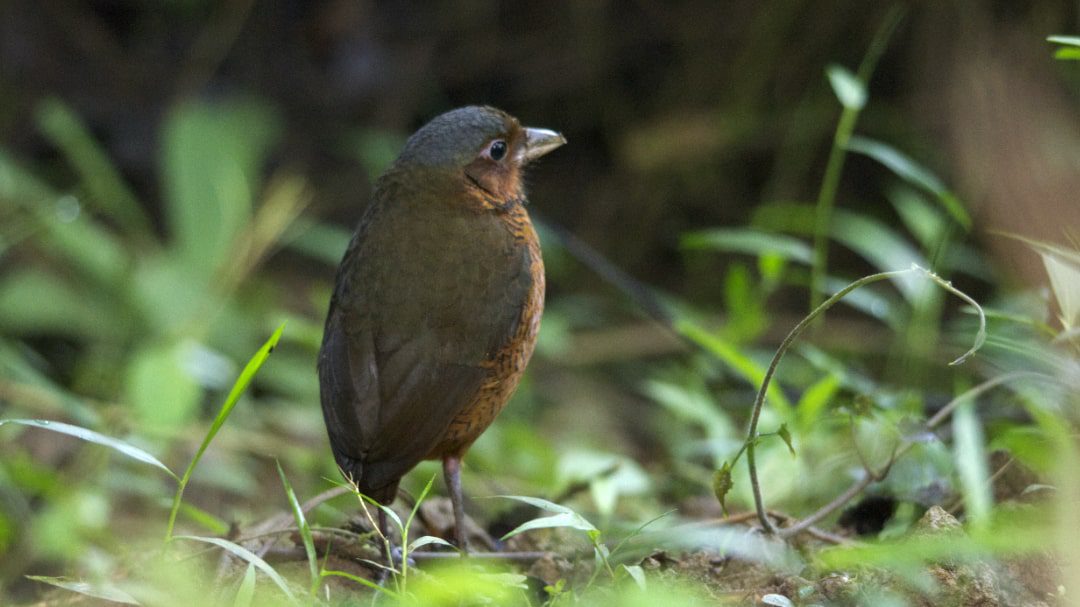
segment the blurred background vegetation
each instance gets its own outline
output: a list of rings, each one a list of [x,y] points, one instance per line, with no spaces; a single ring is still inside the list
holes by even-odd
[[[1056,60],[1047,36],[1080,30],[1080,9],[1075,2],[970,0],[892,5],[848,0],[743,2],[449,2],[190,0],[164,2],[9,0],[0,4],[0,418],[44,418],[71,423],[126,440],[178,470],[188,463],[242,365],[282,321],[288,322],[280,343],[193,476],[179,526],[217,535],[288,508],[273,462],[279,460],[303,501],[337,480],[323,429],[314,363],[336,265],[376,178],[413,130],[441,111],[476,102],[496,105],[531,125],[561,130],[571,142],[530,171],[531,211],[541,224],[549,289],[540,347],[518,396],[470,453],[465,483],[470,495],[526,494],[572,503],[604,529],[630,529],[674,507],[677,521],[719,516],[711,473],[738,451],[758,378],[780,339],[808,310],[816,206],[830,170],[837,179],[825,292],[863,274],[920,265],[942,274],[994,311],[988,346],[960,370],[945,365],[972,342],[974,318],[942,293],[911,283],[868,289],[834,310],[780,370],[780,391],[761,422],[765,432],[786,423],[796,438],[796,459],[779,440],[761,444],[759,455],[769,504],[795,515],[809,513],[844,489],[869,455],[851,447],[850,412],[861,416],[854,435],[899,437],[962,391],[1011,371],[1040,371],[1063,380],[1052,388],[1021,386],[979,402],[984,449],[1006,449],[1036,472],[1051,477],[1056,455],[1034,410],[1053,411],[1069,433],[1075,420],[1075,299],[1067,251],[1033,248],[1003,233],[1072,248],[1080,220],[1080,63]],[[26,574],[113,577],[136,551],[160,541],[174,485],[169,477],[96,445],[30,427],[0,427],[0,594],[27,601],[42,591]],[[949,432],[921,442],[874,491],[915,512],[965,493]],[[843,169],[829,163],[845,80],[825,76],[830,65],[856,74],[881,26],[899,9],[903,15],[872,72]],[[658,322],[579,258],[585,244],[702,331],[688,341]],[[518,523],[508,504],[476,499],[469,511],[499,533]],[[315,511],[317,521],[340,525],[356,507],[339,499]],[[728,507],[748,508],[749,490],[740,467]],[[405,483],[416,494],[436,468],[428,464]],[[1057,284],[1043,270],[1064,257]]]

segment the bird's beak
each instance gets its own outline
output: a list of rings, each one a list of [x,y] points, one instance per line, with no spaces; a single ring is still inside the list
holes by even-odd
[[[525,128],[526,138],[525,147],[523,157],[524,162],[530,162],[567,143],[566,138],[561,134],[553,130],[538,128]]]

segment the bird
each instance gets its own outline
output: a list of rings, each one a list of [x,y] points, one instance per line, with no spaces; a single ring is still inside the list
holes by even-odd
[[[462,456],[499,414],[515,391],[535,347],[544,305],[545,277],[539,241],[526,208],[524,167],[567,142],[563,135],[551,129],[526,127],[506,112],[489,106],[466,106],[436,116],[409,137],[395,161],[375,182],[372,196],[347,247],[336,274],[317,363],[321,405],[333,455],[344,477],[362,494],[384,506],[394,502],[401,478],[423,460],[440,460],[454,513],[454,538],[459,550],[468,553],[460,473]],[[385,516],[380,509],[380,525],[385,536]]]

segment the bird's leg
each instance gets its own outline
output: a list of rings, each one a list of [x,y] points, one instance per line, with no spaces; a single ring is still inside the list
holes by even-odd
[[[389,542],[390,540],[388,525],[388,521],[386,513],[382,508],[379,508],[378,515],[378,521],[379,531],[385,541]]]
[[[460,475],[460,467],[461,459],[457,456],[448,456],[443,459],[443,466],[445,481],[449,491],[454,513],[455,527],[455,541],[461,553],[468,554],[468,547],[465,530],[465,520]]]

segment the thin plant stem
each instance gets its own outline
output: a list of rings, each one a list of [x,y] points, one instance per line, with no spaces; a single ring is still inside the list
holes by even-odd
[[[165,539],[166,545],[172,540],[175,523],[182,501],[182,497],[186,487],[199,462],[213,439],[224,424],[243,393],[265,361],[276,346],[286,325],[282,323],[248,362],[236,380],[218,414],[212,423],[203,440],[179,481],[174,497],[167,524]]]
[[[969,359],[986,340],[985,314],[975,301],[932,272],[914,264],[909,269],[879,273],[864,277],[849,284],[819,305],[796,325],[780,344],[768,368],[754,403],[746,441],[746,452],[752,491],[759,520],[764,530],[771,535],[779,531],[768,518],[762,496],[755,458],[755,446],[759,437],[757,427],[769,386],[782,357],[802,332],[818,317],[852,291],[870,283],[899,277],[911,273],[920,273],[973,306],[980,316],[980,326],[973,347],[951,363],[953,365],[961,363]]]
[[[814,236],[810,286],[810,309],[818,307],[824,293],[827,268],[828,244],[832,212],[847,152],[847,147],[854,130],[863,106],[844,106],[837,125],[816,204]],[[902,5],[894,5],[873,38],[856,74],[857,80],[866,88],[879,60],[904,13]]]
[[[781,359],[794,341],[816,318],[850,292],[864,285],[902,275],[913,270],[905,270],[880,273],[861,278],[842,289],[819,305],[793,328],[781,343],[768,368],[753,406],[746,443],[746,452],[752,490],[759,520],[767,533],[776,533],[777,529],[769,519],[762,499],[755,458],[755,444],[758,438],[757,428],[768,387]]]

